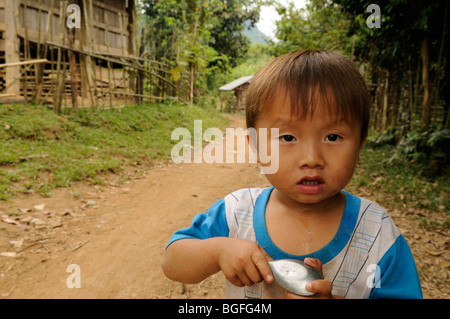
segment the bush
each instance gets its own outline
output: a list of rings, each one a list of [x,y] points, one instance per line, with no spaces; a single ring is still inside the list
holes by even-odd
[[[406,158],[411,162],[416,163],[421,165],[424,175],[432,177],[448,173],[449,163],[448,159],[450,154],[450,131],[446,129],[436,129],[418,130],[408,132],[406,136],[402,138],[397,146],[396,151],[390,159],[392,162],[396,157],[401,156]]]

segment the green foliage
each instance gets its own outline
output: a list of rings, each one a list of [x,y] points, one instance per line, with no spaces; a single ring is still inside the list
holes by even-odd
[[[425,85],[417,80],[423,76],[424,55],[429,63],[426,69],[429,74],[430,94],[433,98],[432,105],[444,105],[444,117],[448,116],[450,102],[448,74],[449,70],[449,47],[447,43],[450,12],[450,6],[447,0],[425,1],[395,0],[382,0],[375,2],[380,7],[381,15],[381,28],[371,28],[367,27],[366,20],[369,16],[365,9],[374,1],[364,0],[332,0],[339,5],[343,16],[351,22],[347,31],[347,36],[355,39],[354,46],[354,55],[356,60],[367,64],[369,68],[366,77],[369,83],[380,85],[386,71],[391,75],[390,86],[398,86],[398,96],[402,95],[408,97],[410,105],[420,106],[423,102],[421,98],[417,99],[419,95],[425,95]],[[423,116],[421,125],[425,127],[430,124],[428,117]],[[439,122],[445,124],[445,118]]]
[[[274,56],[289,52],[296,49],[302,49],[306,48],[313,49],[332,49],[340,51],[347,54],[351,54],[351,42],[347,37],[347,30],[349,23],[339,11],[339,6],[332,2],[316,0],[307,1],[305,9],[296,9],[292,3],[287,7],[279,6],[277,10],[281,18],[277,23],[276,37],[280,41],[272,43]]]
[[[233,68],[231,68],[225,72],[218,73],[210,77],[208,87],[215,95],[217,92],[217,88],[223,85],[239,78],[243,76],[253,75],[265,64],[274,57],[270,53],[268,47],[262,44],[254,44],[249,47],[248,52],[246,55],[238,60],[238,64]]]
[[[389,163],[388,159],[394,156],[397,151],[397,147],[390,145],[379,145],[375,147],[366,144],[360,155],[360,162],[351,181],[348,186],[349,191],[359,192],[367,195],[381,205],[389,209],[403,209],[413,213],[418,209],[427,209],[431,212],[445,212],[450,213],[450,203],[448,195],[450,191],[450,176],[446,175],[438,176],[430,180],[424,179],[421,167],[416,163],[410,161],[404,157],[400,157],[396,159],[395,163]],[[449,220],[444,213],[444,216],[440,215],[439,225],[448,229]],[[426,216],[432,219],[432,216]]]
[[[250,0],[228,0],[224,1],[214,0],[183,0],[179,1],[173,0],[162,1],[152,0],[143,0],[143,8],[146,16],[143,20],[144,30],[152,30],[146,34],[146,49],[154,60],[171,63],[176,71],[175,76],[182,82],[179,87],[189,88],[190,93],[198,97],[205,91],[209,77],[236,65],[240,57],[246,53],[249,44],[247,39],[242,33],[244,26],[244,22],[255,23],[259,17],[260,1]],[[195,88],[192,93],[192,82]]]
[[[429,129],[419,129],[410,131],[400,140],[391,156],[385,161],[389,164],[397,164],[405,159],[409,161],[409,165],[415,165],[423,175],[432,178],[444,174],[448,174],[449,164],[448,159],[450,155],[450,131],[446,129],[439,129],[435,127]],[[385,145],[395,145],[396,128],[391,127],[378,136],[373,136],[368,140],[368,144],[375,147],[379,147]]]

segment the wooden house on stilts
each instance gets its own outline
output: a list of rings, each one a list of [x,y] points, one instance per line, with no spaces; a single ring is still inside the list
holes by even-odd
[[[164,64],[147,60],[140,54],[137,42],[136,0],[0,0],[0,103],[22,103],[31,102],[50,105],[58,110],[64,106],[76,108],[89,106],[98,107],[140,102],[143,98],[164,99],[164,96],[153,96],[143,90],[143,86],[150,87],[148,83],[160,81],[170,82],[170,77],[166,78],[160,74],[170,73]]]

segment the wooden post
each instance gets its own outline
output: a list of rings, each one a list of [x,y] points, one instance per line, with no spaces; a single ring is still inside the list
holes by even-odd
[[[42,92],[43,84],[43,73],[44,65],[42,64],[38,64],[36,65],[35,66],[35,91],[32,98],[37,105],[39,105]],[[40,60],[41,52],[41,28],[42,4],[42,0],[39,0],[38,21],[38,30],[37,49],[36,58]]]
[[[16,33],[15,26],[15,17],[19,12],[19,3],[15,0],[5,0],[5,12],[10,12],[4,15],[6,29],[4,34],[5,40],[5,62],[7,63],[20,62],[19,47],[19,39]],[[6,68],[5,87],[7,88],[5,93],[17,95],[15,96],[20,96],[20,82],[15,80],[20,77],[20,66]]]
[[[95,46],[94,42],[95,32],[94,22],[93,5],[93,1],[89,0],[89,9],[88,7],[89,13],[89,18],[85,18],[90,20],[89,21],[89,31],[91,34],[90,41],[89,46],[90,44],[90,52],[93,53],[95,52]],[[94,92],[94,96],[95,104],[94,106],[97,110],[98,106],[98,91],[96,77],[96,60],[95,58],[91,58],[92,75],[93,79]],[[83,0],[84,2],[85,4],[85,0]]]
[[[123,13],[119,12],[119,17],[120,37],[120,43],[122,51],[122,55],[125,55],[124,49],[125,44],[123,30],[123,19],[122,14]],[[124,93],[128,93],[127,92],[127,79],[125,66],[122,66],[123,74],[123,87]],[[124,96],[125,102],[125,107],[127,104],[127,95],[125,94]]]
[[[54,99],[54,110],[56,113],[60,113],[62,99],[65,86],[65,77],[64,79],[65,72],[63,72],[61,67],[62,61],[62,48],[60,47],[58,48],[57,69],[57,80]],[[65,5],[64,4],[68,1],[60,1],[60,17],[59,15],[60,22],[59,26],[60,38],[60,44],[64,46],[65,32],[64,23],[65,21],[64,16],[65,18],[64,9]]]
[[[31,55],[29,39],[28,30],[28,5],[27,0],[25,0],[24,5],[23,17],[24,29],[24,59],[27,60],[31,59]],[[28,103],[28,72],[25,72],[24,76],[23,85],[23,95],[26,103],[27,101]]]
[[[71,80],[71,87],[72,107],[73,111],[77,111],[78,109],[77,94],[77,74],[76,57],[75,53],[71,50],[68,50],[69,63]],[[72,49],[75,41],[75,28],[70,29],[72,30],[68,30],[68,46]]]
[[[113,90],[111,86],[112,85],[111,72],[111,65],[110,61],[107,61],[108,75],[108,91],[110,92],[109,95],[109,107],[112,108],[112,95],[111,93]],[[105,10],[104,14],[105,32],[105,43],[107,50],[108,54],[109,52],[109,32],[108,23],[109,23],[107,15]]]
[[[142,71],[138,69],[137,73],[136,84],[136,104],[141,104],[143,101],[141,97],[142,94],[143,96],[143,81],[144,75]],[[139,56],[142,57],[144,51],[145,45],[145,33],[143,28],[141,31],[141,41],[139,51]],[[145,64],[144,62],[144,66],[145,68]]]
[[[94,77],[92,73],[92,69],[88,66],[92,65],[92,59],[89,55],[81,54],[82,59],[83,62],[81,66],[83,71],[82,72],[85,78],[84,85],[85,90],[89,95],[92,109],[96,107],[96,99],[92,89],[95,85],[94,81]],[[91,46],[91,32],[89,20],[88,8],[86,0],[83,0],[83,14],[84,28],[82,28],[83,35],[80,38],[80,52],[84,52],[83,48],[83,44],[90,48]],[[83,39],[87,40],[82,44]]]

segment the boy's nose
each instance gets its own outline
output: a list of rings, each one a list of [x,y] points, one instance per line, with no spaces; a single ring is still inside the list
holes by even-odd
[[[314,143],[301,143],[303,144],[301,148],[300,153],[298,164],[299,168],[301,168],[305,167],[310,168],[323,167],[324,165],[324,161],[321,152],[320,147],[319,147]]]

